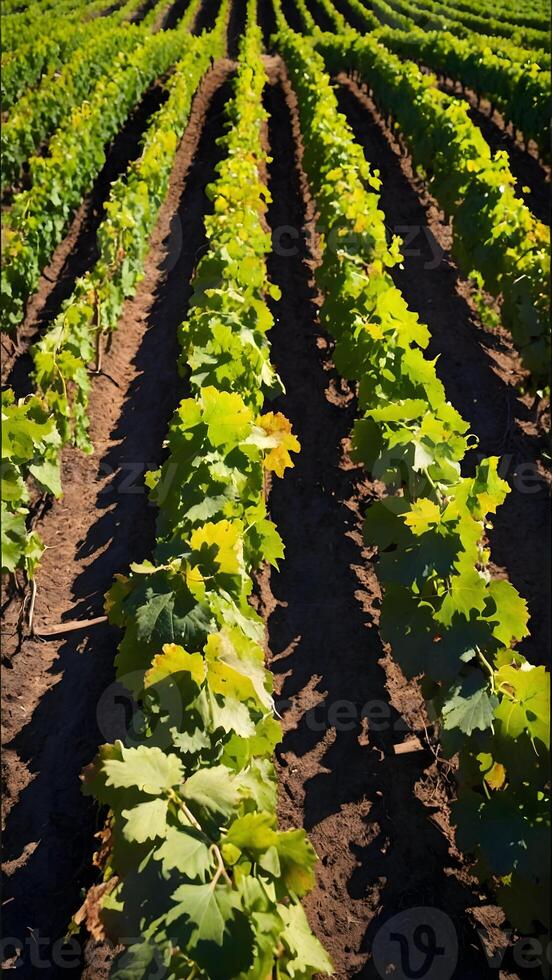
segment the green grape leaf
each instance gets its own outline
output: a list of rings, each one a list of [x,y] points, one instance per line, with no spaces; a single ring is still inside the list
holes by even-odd
[[[438,616],[439,621],[446,626],[450,626],[455,616],[460,615],[469,620],[473,611],[481,612],[485,606],[486,586],[485,579],[473,568],[467,566],[458,574],[453,574],[450,579],[450,584],[444,597]]]
[[[317,973],[330,974],[334,972],[332,963],[319,941],[313,936],[304,911],[300,905],[294,904],[289,906],[279,905],[278,911],[284,923],[284,929],[281,935],[281,939],[290,956],[286,965],[287,971],[290,977],[302,978]]]
[[[185,884],[178,887],[171,897],[177,904],[168,913],[166,919],[168,926],[183,916],[190,928],[189,943],[192,948],[197,946],[199,942],[214,942],[218,947],[222,946],[224,933],[226,925],[225,909],[221,907],[219,899],[221,888],[214,887],[210,884]]]
[[[527,627],[529,616],[527,603],[519,594],[512,584],[505,580],[494,580],[489,583],[488,591],[496,606],[496,610],[489,618],[497,624],[493,626],[493,632],[496,638],[507,647],[513,643],[522,639],[530,633]]]
[[[60,465],[61,460],[59,458],[55,463],[47,460],[29,466],[29,471],[37,482],[48,492],[52,493],[57,498],[61,497],[62,491]]]
[[[228,818],[237,805],[239,797],[238,785],[234,776],[229,769],[223,766],[216,766],[210,769],[199,770],[187,779],[184,785],[182,793],[190,807],[201,819],[201,815],[213,818]]]
[[[439,506],[431,500],[427,498],[419,498],[411,504],[411,508],[404,514],[404,522],[417,535],[423,534],[431,528],[439,525],[441,521],[441,512]]]
[[[122,810],[122,816],[127,821],[122,831],[126,840],[143,843],[148,840],[166,836],[167,824],[166,825],[168,801],[161,799],[153,799],[153,800],[141,803],[129,810]]]
[[[502,666],[495,676],[495,683],[502,696],[495,716],[502,724],[506,733],[515,740],[523,731],[527,731],[531,738],[539,740],[546,746],[550,746],[550,677],[544,666],[534,667],[526,663],[520,668],[508,665]]]
[[[1,540],[2,570],[13,573],[20,563],[25,551],[27,536],[25,517],[24,513],[13,514],[2,502],[2,519]]]
[[[213,692],[242,701],[253,699],[266,709],[272,709],[272,699],[265,686],[269,675],[261,663],[240,657],[233,644],[231,638],[225,632],[209,635],[205,650],[208,672],[209,686]]]
[[[193,827],[169,827],[164,842],[154,855],[156,859],[162,862],[163,870],[167,873],[172,870],[176,869],[190,878],[199,878],[204,881],[207,874],[214,864],[214,860],[208,838],[200,831]]]
[[[245,438],[249,431],[253,416],[251,410],[247,408],[239,394],[221,391],[213,387],[206,387],[201,390],[201,395],[204,407],[203,419],[208,427],[209,438],[213,446],[222,446],[229,443],[236,443]]]
[[[315,881],[313,868],[317,860],[315,851],[304,830],[279,831],[276,845],[278,852],[282,873],[282,877],[286,887],[298,896],[304,895],[314,887]]]
[[[247,850],[255,855],[264,852],[274,845],[278,839],[276,828],[276,819],[274,815],[264,812],[247,814],[235,820],[230,826],[225,841],[231,843],[241,851]]]
[[[119,954],[114,961],[110,974],[112,980],[143,980],[150,972],[150,967],[154,966],[157,971],[159,967],[159,952],[150,942],[132,945]]]
[[[476,729],[485,730],[492,727],[494,709],[498,703],[498,699],[494,695],[490,695],[488,682],[480,672],[473,671],[469,676],[453,687],[451,694],[445,702],[442,709],[444,728],[448,730],[457,728],[467,735],[471,735],[472,731]]]
[[[121,760],[113,759],[106,759],[103,763],[103,768],[107,776],[107,785],[121,788],[134,786],[149,795],[157,795],[164,792],[181,783],[183,779],[183,770],[182,763],[176,755],[164,753],[159,747],[147,747],[142,745],[135,748],[121,748]]]

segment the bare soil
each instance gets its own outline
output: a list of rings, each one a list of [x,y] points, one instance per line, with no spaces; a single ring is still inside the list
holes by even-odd
[[[273,407],[288,415],[303,447],[294,468],[271,487],[270,508],[287,548],[280,572],[264,570],[257,578],[255,604],[267,622],[267,658],[274,675],[285,736],[277,754],[281,825],[306,828],[319,856],[316,887],[305,903],[311,925],[332,956],[337,980],[380,977],[371,952],[392,918],[411,909],[443,911],[459,947],[449,980],[517,980],[509,950],[501,969],[489,967],[479,933],[483,929],[490,951],[505,943],[504,916],[472,876],[469,862],[456,848],[448,809],[454,786],[454,766],[442,760],[417,685],[405,679],[378,635],[380,597],[375,555],[362,542],[364,509],[383,492],[349,457],[349,436],[357,410],[356,389],[338,376],[332,361],[333,341],[320,329],[314,273],[317,260],[314,207],[301,166],[301,141],[294,98],[279,58],[267,58],[271,204],[267,218],[274,238],[268,273],[283,291],[271,337],[273,361],[287,389]],[[113,574],[152,552],[155,513],[147,504],[143,481],[144,470],[159,465],[168,419],[186,387],[177,374],[176,328],[185,316],[193,270],[205,245],[203,221],[210,206],[203,192],[222,153],[215,140],[222,133],[231,61],[218,63],[197,95],[152,243],[143,282],[126,308],[89,403],[94,453],[88,457],[68,449],[63,458],[64,499],[51,507],[40,527],[48,547],[38,578],[36,630],[66,621],[98,617]],[[99,980],[107,976],[114,950],[76,936],[72,967],[61,968],[52,950],[94,879],[91,858],[103,815],[80,794],[78,776],[100,742],[117,736],[121,706],[112,666],[119,633],[105,623],[43,641],[28,637],[18,646],[13,605],[6,616],[4,646],[5,933],[24,945],[19,977],[82,977]],[[343,77],[338,92],[341,107],[383,180],[382,203],[390,230],[418,229],[396,279],[409,304],[431,328],[431,351],[451,401],[461,410],[480,439],[479,455],[504,455],[512,493],[495,522],[492,544],[498,574],[507,574],[528,599],[533,616],[530,658],[542,662],[547,648],[547,473],[539,462],[545,425],[518,387],[525,375],[506,332],[484,330],[469,288],[450,258],[451,229],[364,93]],[[194,27],[196,33],[214,21],[216,0],[207,0]],[[234,54],[244,12],[243,1],[230,20],[229,37]],[[266,38],[275,28],[267,0],[260,0],[260,18]],[[525,466],[533,476],[534,492],[527,492]],[[52,276],[62,275],[71,245]],[[413,737],[420,748],[400,753]],[[466,464],[469,472],[478,460],[475,451]],[[294,6],[284,0],[285,16]]]
[[[502,476],[510,483],[511,492],[493,520],[494,529],[490,535],[495,574],[506,575],[529,602],[531,637],[526,640],[522,650],[533,663],[548,664],[550,645],[550,526],[549,501],[551,477],[541,458],[548,442],[542,422],[531,396],[519,394],[526,375],[506,330],[486,331],[476,311],[470,286],[461,276],[450,254],[452,231],[441,210],[414,173],[410,157],[402,152],[370,98],[345,76],[340,76],[341,86],[338,92],[341,109],[346,115],[368,159],[382,174],[381,203],[390,231],[413,239],[404,250],[404,262],[391,273],[410,306],[431,329],[430,357],[438,356],[437,371],[452,403],[463,415],[480,441],[478,447],[466,457],[465,473],[470,474],[479,459],[493,454],[501,457]]]
[[[317,23],[323,31],[333,32],[335,29],[331,19],[318,0],[308,0],[307,6],[308,6],[312,15]]]
[[[223,61],[211,72],[195,99],[192,116],[175,163],[169,193],[156,228],[144,278],[134,299],[126,307],[105,366],[109,377],[98,377],[90,401],[91,434],[95,449],[90,457],[68,449],[63,458],[64,499],[54,504],[40,528],[48,548],[38,576],[36,631],[72,619],[88,620],[102,614],[103,596],[115,574],[150,553],[154,539],[154,510],[148,506],[143,483],[144,472],[161,461],[164,432],[178,400],[186,393],[177,372],[176,328],[185,315],[193,269],[205,241],[203,219],[210,205],[203,192],[221,152],[215,141],[222,131],[222,109],[230,94],[226,79],[231,64]],[[94,805],[80,794],[79,774],[101,741],[113,738],[117,719],[113,667],[119,632],[105,624],[42,642],[28,637],[18,650],[14,633],[14,609],[5,622],[4,655],[3,690],[4,852],[4,933],[24,944],[21,978],[35,977],[37,950],[50,962],[39,974],[47,978],[58,976],[59,964],[52,963],[52,946],[63,934],[85,888],[92,882],[91,863],[95,831],[102,824]],[[100,977],[94,952],[90,976]],[[81,974],[82,952],[78,953],[74,976]],[[106,958],[105,950],[97,951],[98,963]]]
[[[205,30],[212,30],[214,26],[219,9],[219,3],[215,0],[203,0],[202,4],[194,23],[192,34],[197,35],[201,34]]]
[[[267,101],[271,116],[269,135],[273,160],[269,172],[273,202],[267,218],[283,249],[274,249],[269,259],[270,276],[282,289],[282,301],[273,309],[278,318],[271,337],[272,359],[287,389],[275,406],[289,416],[303,448],[294,468],[272,485],[269,508],[287,547],[281,572],[262,572],[257,581],[258,608],[267,621],[268,661],[276,679],[277,705],[283,716],[284,738],[277,755],[280,784],[280,818],[284,827],[305,826],[320,858],[316,887],[305,903],[311,925],[332,956],[337,979],[380,976],[369,953],[375,938],[391,917],[413,907],[444,909],[456,933],[459,948],[454,978],[498,976],[488,967],[475,929],[486,928],[493,944],[500,941],[503,916],[472,878],[468,864],[455,848],[448,807],[452,784],[451,767],[437,762],[419,689],[405,679],[378,636],[380,594],[372,555],[362,544],[362,511],[381,492],[348,457],[348,438],[356,412],[356,392],[337,375],[331,359],[332,341],[321,330],[317,317],[319,301],[312,277],[317,255],[306,244],[314,242],[312,206],[304,180],[293,164],[299,134],[290,85],[279,86],[280,67],[275,59]],[[394,747],[418,735],[422,750],[398,755]]]
[[[239,50],[239,39],[244,33],[246,21],[246,0],[233,0],[231,7],[227,33],[228,43],[228,57],[232,59],[237,58]]]

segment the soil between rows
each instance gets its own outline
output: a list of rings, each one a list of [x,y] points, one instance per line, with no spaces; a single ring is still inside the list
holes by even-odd
[[[276,756],[280,783],[279,816],[284,827],[305,826],[318,854],[317,886],[305,902],[312,927],[332,956],[337,980],[380,977],[369,954],[372,944],[390,917],[406,909],[423,906],[444,910],[460,943],[455,978],[491,976],[475,932],[477,922],[492,931],[501,927],[502,915],[473,883],[467,864],[455,848],[449,823],[447,779],[429,750],[395,756],[393,747],[411,733],[423,734],[427,721],[417,686],[406,682],[378,636],[379,588],[371,556],[362,543],[362,512],[379,490],[348,457],[348,437],[356,412],[356,392],[337,375],[331,359],[332,343],[319,328],[311,258],[303,234],[296,235],[309,220],[299,176],[292,166],[295,142],[284,91],[276,83],[276,58],[266,102],[271,114],[269,133],[271,154],[269,223],[281,246],[269,256],[269,275],[282,289],[282,299],[273,310],[278,317],[271,335],[272,359],[287,389],[274,406],[289,416],[302,447],[294,469],[273,482],[269,500],[271,513],[285,542],[286,555],[280,571],[260,573],[257,583],[258,609],[267,620],[268,662],[276,678],[277,706],[283,716],[284,738]],[[371,727],[365,722],[376,704],[387,721]]]
[[[191,119],[176,159],[169,191],[154,236],[144,278],[133,301],[127,304],[104,367],[110,376],[97,378],[90,401],[91,435],[96,450],[91,457],[69,449],[63,457],[64,499],[54,504],[40,528],[47,547],[39,573],[35,628],[98,616],[114,574],[152,553],[155,511],[148,506],[143,483],[144,472],[161,461],[163,440],[169,419],[180,397],[186,394],[177,372],[176,328],[185,315],[193,269],[205,241],[203,219],[210,205],[203,191],[222,152],[215,142],[223,127],[222,110],[230,95],[226,78],[232,64],[222,61],[208,76],[194,102]],[[45,642],[27,639],[10,662],[10,638],[4,644],[4,760],[4,932],[25,946],[18,976],[34,978],[38,954],[51,963],[40,970],[45,980],[60,975],[52,960],[52,944],[65,933],[69,920],[80,904],[82,889],[92,883],[93,833],[103,823],[93,803],[80,794],[79,773],[93,756],[99,743],[117,737],[120,721],[113,667],[119,631],[105,624]],[[100,963],[110,957],[102,950],[91,953],[90,977],[100,978]],[[72,971],[63,970],[63,976],[81,976],[82,955]]]
[[[508,155],[510,167],[516,181],[516,193],[527,205],[535,217],[546,224],[550,225],[550,168],[542,165],[537,156],[535,145],[531,143],[531,150],[522,147],[519,141],[506,130],[502,117],[496,112],[491,116],[489,100],[482,99],[479,107],[476,93],[467,90],[465,93],[457,91],[457,83],[444,78],[439,85],[442,91],[455,98],[469,102],[469,118],[481,131],[493,154],[498,150],[505,150]],[[319,0],[306,0],[308,9],[318,25],[323,31],[334,32],[334,25]],[[335,7],[353,28],[365,35],[367,29],[366,24],[345,0],[337,0]],[[299,22],[297,27],[291,25],[301,33],[303,28]],[[421,68],[426,72],[431,72],[430,68]],[[285,15],[289,21],[287,8],[285,8]]]
[[[191,33],[196,36],[200,35],[203,31],[207,31],[213,30],[219,9],[219,4],[218,0],[202,0],[201,6],[195,20]]]
[[[284,291],[272,337],[273,360],[288,389],[277,405],[292,421],[303,448],[295,469],[273,485],[269,507],[287,546],[281,572],[258,577],[258,603],[267,618],[271,668],[276,676],[285,735],[278,757],[282,825],[306,827],[319,854],[318,885],[306,903],[311,924],[334,958],[337,979],[378,976],[368,950],[391,916],[416,905],[444,909],[455,927],[460,953],[454,979],[519,976],[515,972],[489,970],[475,928],[480,923],[499,941],[501,916],[470,878],[468,865],[455,849],[448,819],[448,777],[429,750],[395,757],[392,747],[413,732],[423,737],[426,720],[417,686],[406,683],[377,635],[379,591],[371,554],[361,544],[362,509],[379,491],[347,457],[348,437],[356,411],[355,391],[339,379],[331,362],[331,341],[319,330],[311,258],[302,236],[279,241],[300,251],[290,255],[276,249],[269,258],[270,276]],[[43,565],[37,611],[38,622],[97,615],[113,573],[148,553],[153,537],[153,516],[140,492],[123,493],[120,475],[138,489],[144,469],[158,462],[166,423],[181,391],[176,373],[175,328],[184,315],[192,270],[202,243],[202,220],[207,204],[200,191],[211,178],[226,91],[219,89],[207,114],[207,122],[182,195],[182,185],[197,143],[209,92],[204,90],[185,138],[139,294],[127,308],[105,370],[122,386],[99,377],[92,398],[94,457],[67,452],[64,465],[65,500],[49,513],[42,530],[52,547]],[[78,903],[80,888],[89,882],[95,811],[78,793],[78,772],[108,733],[99,732],[95,704],[110,682],[117,632],[102,625],[87,639],[79,635],[59,643],[26,643],[5,679],[8,745],[6,756],[8,799],[6,933],[18,937],[37,930],[26,951],[36,950],[36,939],[60,936]],[[429,310],[433,282],[415,262],[404,269],[403,291],[413,277],[423,283],[412,299],[428,305],[421,311],[441,345],[447,339],[451,308],[457,324],[439,365],[453,401],[463,395],[467,411],[474,398],[457,364],[476,362],[476,390],[498,392],[476,421],[490,447],[497,439],[493,418],[505,398],[509,420],[518,402],[502,375],[488,334],[483,342],[449,267],[441,280],[438,311]],[[298,232],[310,218],[293,161],[296,146],[284,94],[276,82],[277,62],[272,62],[272,86],[269,90],[272,206],[268,216],[273,232],[286,226]],[[389,184],[387,206],[400,201],[395,220],[427,222],[412,189],[379,144],[380,163]],[[62,973],[97,980],[107,974],[111,951],[87,944],[85,969]],[[381,733],[366,729],[362,710],[377,701],[390,723]],[[528,534],[521,509],[514,514],[517,535],[536,545],[538,530]],[[519,458],[528,459],[536,447],[534,433]],[[211,91],[222,81],[223,66],[210,79]],[[349,711],[345,725],[339,723],[339,706]],[[35,976],[27,958],[21,977]],[[56,968],[40,972],[46,978],[57,976]]]
[[[232,0],[227,30],[228,46],[228,57],[233,59],[238,57],[239,49],[239,42],[245,30],[246,18],[246,0]]]
[[[520,647],[531,662],[547,665],[550,651],[550,525],[549,502],[551,475],[540,461],[546,443],[545,434],[537,422],[531,397],[520,397],[517,386],[525,380],[519,357],[505,329],[493,334],[484,329],[473,303],[469,285],[462,278],[450,254],[452,228],[412,170],[411,158],[402,154],[373,103],[357,85],[341,75],[338,101],[370,163],[381,172],[382,182],[380,197],[389,230],[407,239],[402,266],[391,271],[408,304],[430,328],[431,339],[427,356],[438,357],[437,372],[452,403],[461,413],[479,439],[479,446],[466,457],[464,471],[469,476],[479,459],[493,454],[501,457],[501,472],[512,490],[493,519],[494,530],[490,534],[494,573],[501,578],[505,573],[529,604],[531,635]]]

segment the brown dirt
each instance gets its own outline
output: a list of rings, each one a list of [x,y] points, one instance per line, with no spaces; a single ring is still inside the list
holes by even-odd
[[[13,387],[18,397],[30,393],[29,373],[32,368],[32,362],[27,350],[59,312],[63,302],[71,295],[77,278],[83,275],[98,258],[96,234],[104,215],[104,205],[109,195],[112,182],[125,172],[130,162],[138,157],[141,151],[140,139],[151,117],[167,98],[167,93],[160,83],[150,88],[117,135],[107,151],[105,164],[96,179],[92,189],[76,212],[66,236],[55,251],[50,262],[44,270],[36,290],[28,302],[24,319],[19,329],[17,348],[9,337],[2,335],[2,383]]]
[[[272,359],[287,389],[276,405],[290,418],[303,448],[293,470],[272,485],[269,507],[285,542],[286,556],[280,572],[263,572],[257,580],[257,603],[268,624],[268,660],[276,679],[277,705],[283,716],[284,739],[277,756],[280,790],[279,814],[283,827],[305,826],[318,854],[317,885],[305,904],[312,927],[332,955],[338,980],[380,977],[369,953],[375,938],[390,917],[412,907],[444,909],[459,941],[456,978],[491,977],[475,931],[477,922],[485,924],[496,941],[503,917],[470,877],[468,865],[455,848],[448,815],[450,768],[437,763],[426,736],[427,721],[417,685],[407,683],[378,636],[380,592],[370,552],[362,546],[362,511],[380,491],[348,457],[348,437],[356,412],[356,392],[337,375],[331,359],[332,344],[317,322],[318,299],[313,282],[313,257],[305,242],[312,239],[312,213],[299,172],[292,167],[297,126],[290,86],[278,87],[274,68],[268,98],[271,149],[270,184],[273,202],[268,215],[273,234],[284,227],[308,232],[295,239],[278,238],[285,248],[297,244],[294,256],[274,249],[269,259],[270,278],[282,288],[283,298],[274,310],[278,318],[271,336]],[[424,741],[423,751],[397,756],[393,747],[415,733]]]
[[[290,418],[303,447],[294,469],[272,485],[270,507],[287,549],[281,571],[258,575],[255,603],[267,621],[268,660],[276,678],[278,706],[284,720],[284,740],[277,756],[282,825],[306,828],[320,857],[316,887],[306,902],[310,923],[333,957],[338,980],[381,977],[372,958],[373,944],[391,918],[414,908],[443,910],[458,942],[458,961],[447,979],[516,980],[507,956],[502,970],[488,967],[477,930],[486,929],[491,949],[503,941],[503,916],[470,875],[469,862],[456,850],[448,812],[454,774],[450,765],[436,758],[437,748],[416,683],[407,683],[378,634],[380,594],[372,553],[362,543],[363,510],[382,490],[350,461],[348,437],[357,411],[355,389],[338,377],[332,362],[332,343],[317,323],[319,299],[312,279],[316,255],[312,202],[300,166],[300,146],[293,94],[282,80],[280,59],[266,59],[272,83],[268,92],[271,206],[267,217],[277,243],[269,259],[269,275],[283,290],[272,341],[272,359],[288,390],[275,406]],[[41,530],[49,546],[39,577],[37,625],[97,616],[114,573],[148,554],[154,537],[154,515],[143,494],[143,470],[160,462],[163,434],[182,387],[176,371],[176,327],[185,314],[193,268],[204,243],[202,218],[209,205],[202,192],[221,153],[214,140],[222,130],[226,86],[219,87],[232,64],[219,65],[197,99],[153,241],[144,281],[125,311],[102,376],[95,382],[90,409],[95,453],[89,458],[69,450],[64,456],[65,497],[45,517]],[[6,643],[5,698],[5,933],[27,943],[20,977],[35,977],[37,951],[47,956],[92,879],[93,832],[102,823],[93,805],[79,794],[78,775],[102,739],[115,737],[122,704],[115,703],[112,662],[119,632],[105,625],[42,643],[28,638],[17,653],[13,640]],[[521,465],[537,459],[540,433],[513,384],[524,377],[506,336],[486,333],[475,315],[471,295],[448,256],[450,229],[383,132],[383,124],[361,107],[354,128],[385,176],[383,205],[390,225],[415,224],[428,229],[446,250],[437,268],[425,269],[431,250],[424,236],[420,256],[408,257],[396,279],[411,306],[419,310],[433,333],[431,353],[444,352],[438,368],[452,398],[480,435],[482,452],[511,453],[513,483]],[[515,506],[496,527],[492,549],[517,584],[517,574],[528,587],[536,619],[545,595],[535,568],[545,552],[541,484],[536,495],[511,494]],[[49,980],[60,975],[104,980],[114,954],[107,945],[83,944],[78,936],[75,968],[43,967],[39,974]],[[421,750],[397,756],[395,747],[413,735],[421,739]],[[216,7],[207,0],[197,29],[206,26]],[[343,104],[353,114],[354,97],[342,93]],[[272,25],[262,16],[266,37]]]
[[[332,33],[334,32],[335,28],[331,19],[319,2],[319,0],[307,0],[307,6],[311,14],[318,25],[322,30]]]
[[[234,59],[238,57],[239,40],[245,30],[246,18],[246,0],[232,0],[227,32],[228,44],[228,57]]]
[[[146,0],[146,3],[141,6],[129,19],[129,23],[140,23],[151,9],[152,9],[156,2],[156,0]]]
[[[38,577],[36,629],[66,620],[93,618],[102,612],[103,595],[116,572],[125,570],[131,561],[147,556],[154,541],[154,511],[148,506],[143,483],[143,472],[160,461],[167,422],[183,390],[177,371],[176,326],[183,320],[198,252],[204,247],[203,218],[209,203],[202,192],[221,153],[214,140],[222,131],[222,109],[230,91],[225,83],[230,64],[222,61],[208,77],[194,103],[191,120],[177,156],[169,192],[154,235],[145,275],[133,301],[128,303],[104,366],[110,377],[98,377],[93,387],[90,405],[91,433],[96,451],[88,457],[69,449],[63,456],[64,499],[52,506],[40,529],[48,547]],[[113,661],[119,632],[105,624],[45,642],[27,638],[18,652],[13,637],[4,643],[4,780],[5,858],[4,933],[26,944],[20,977],[35,977],[38,942],[42,943],[42,957],[52,957],[52,943],[63,934],[80,901],[82,888],[91,883],[91,859],[98,818],[94,805],[80,794],[78,773],[93,756],[99,742],[116,736],[117,710],[113,685]],[[91,954],[90,977],[101,977],[100,963],[109,956],[103,948]],[[59,966],[49,964],[40,971],[45,978],[59,976]],[[80,975],[82,957],[79,951],[75,974]],[[13,633],[13,610],[5,625]]]
[[[195,20],[191,33],[194,35],[199,35],[205,30],[209,30],[213,29],[219,8],[218,0],[202,0],[202,4]]]
[[[167,13],[161,18],[161,22],[157,28],[157,29],[172,30],[176,27],[188,6],[188,0],[176,0]]]
[[[381,201],[389,229],[405,236],[407,227],[417,231],[406,251],[402,269],[393,270],[394,279],[412,309],[418,312],[432,333],[428,356],[439,356],[437,371],[454,406],[462,413],[479,439],[479,448],[466,457],[465,473],[470,473],[478,460],[487,455],[500,455],[503,475],[512,490],[493,521],[494,529],[490,536],[495,573],[508,576],[528,602],[531,615],[531,637],[524,642],[523,651],[533,663],[548,663],[550,645],[550,615],[549,492],[551,479],[540,458],[546,446],[545,434],[536,420],[531,397],[519,395],[519,385],[527,378],[506,330],[485,331],[477,314],[469,284],[463,279],[450,255],[452,228],[413,170],[412,163],[393,138],[370,98],[344,76],[338,94],[341,109],[347,116],[369,160],[382,176]],[[439,262],[435,265],[436,245],[443,251]]]

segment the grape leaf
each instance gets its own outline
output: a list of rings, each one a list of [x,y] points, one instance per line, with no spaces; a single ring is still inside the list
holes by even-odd
[[[490,695],[488,683],[481,673],[473,671],[469,676],[453,687],[451,694],[445,702],[442,709],[444,728],[448,730],[458,728],[467,735],[471,735],[474,729],[484,730],[492,727],[494,709],[498,703],[498,699],[494,695]]]
[[[493,632],[499,641],[508,647],[513,643],[522,639],[530,633],[527,627],[529,616],[527,603],[518,593],[512,584],[505,580],[494,580],[489,583],[488,592],[496,606],[496,611],[489,618],[497,624],[493,626]]]
[[[302,907],[296,903],[290,906],[278,905],[278,911],[283,920],[285,927],[281,935],[281,940],[290,954],[290,958],[286,965],[289,976],[301,978],[319,972],[329,974],[334,973],[332,963],[321,944],[313,935]]]
[[[276,820],[273,814],[261,812],[247,814],[233,821],[229,828],[225,841],[232,844],[241,851],[247,850],[257,856],[277,843],[278,837],[276,830]]]
[[[121,760],[113,759],[106,759],[103,763],[103,768],[107,776],[107,785],[115,787],[128,787],[135,786],[149,795],[156,795],[181,783],[183,779],[183,769],[182,764],[176,755],[164,753],[159,747],[147,747],[142,745],[135,748],[121,748]]]
[[[228,818],[236,806],[239,798],[238,786],[235,778],[229,769],[223,766],[216,766],[210,769],[199,770],[187,779],[183,788],[183,795],[193,811],[201,818],[206,816],[212,818]]]
[[[202,941],[213,942],[218,946],[222,946],[224,932],[226,924],[226,919],[222,912],[218,899],[221,889],[214,887],[210,883],[201,885],[191,884],[180,885],[173,894],[172,898],[177,904],[168,913],[166,917],[167,926],[183,916],[190,927],[189,944],[192,948]]]
[[[209,438],[213,446],[221,446],[244,439],[248,433],[252,419],[252,411],[246,407],[240,395],[236,393],[220,391],[213,387],[207,387],[200,390],[204,408],[203,418],[208,427]]]
[[[461,573],[451,575],[450,585],[444,597],[438,616],[440,622],[447,626],[451,625],[455,615],[461,615],[469,619],[473,610],[481,612],[485,606],[486,586],[485,580],[475,568],[463,567]]]
[[[169,827],[166,834],[166,839],[153,856],[162,863],[163,869],[166,872],[176,869],[190,878],[200,878],[204,881],[206,875],[213,865],[214,861],[210,848],[208,838],[200,831],[193,827]]]
[[[540,740],[546,746],[550,746],[550,677],[544,666],[536,667],[526,664],[519,669],[513,666],[505,665],[495,674],[495,682],[502,695],[496,714],[497,719],[501,721],[510,737],[516,739],[525,729],[531,738]]]
[[[130,946],[118,955],[113,964],[110,975],[113,980],[141,980],[150,974],[150,968],[154,966],[156,973],[159,968],[159,951],[150,943],[141,943]]]
[[[122,815],[126,822],[122,832],[128,841],[135,841],[142,844],[147,840],[164,837],[167,829],[166,825],[168,801],[161,799],[155,799],[139,804],[130,810],[122,810]]]

